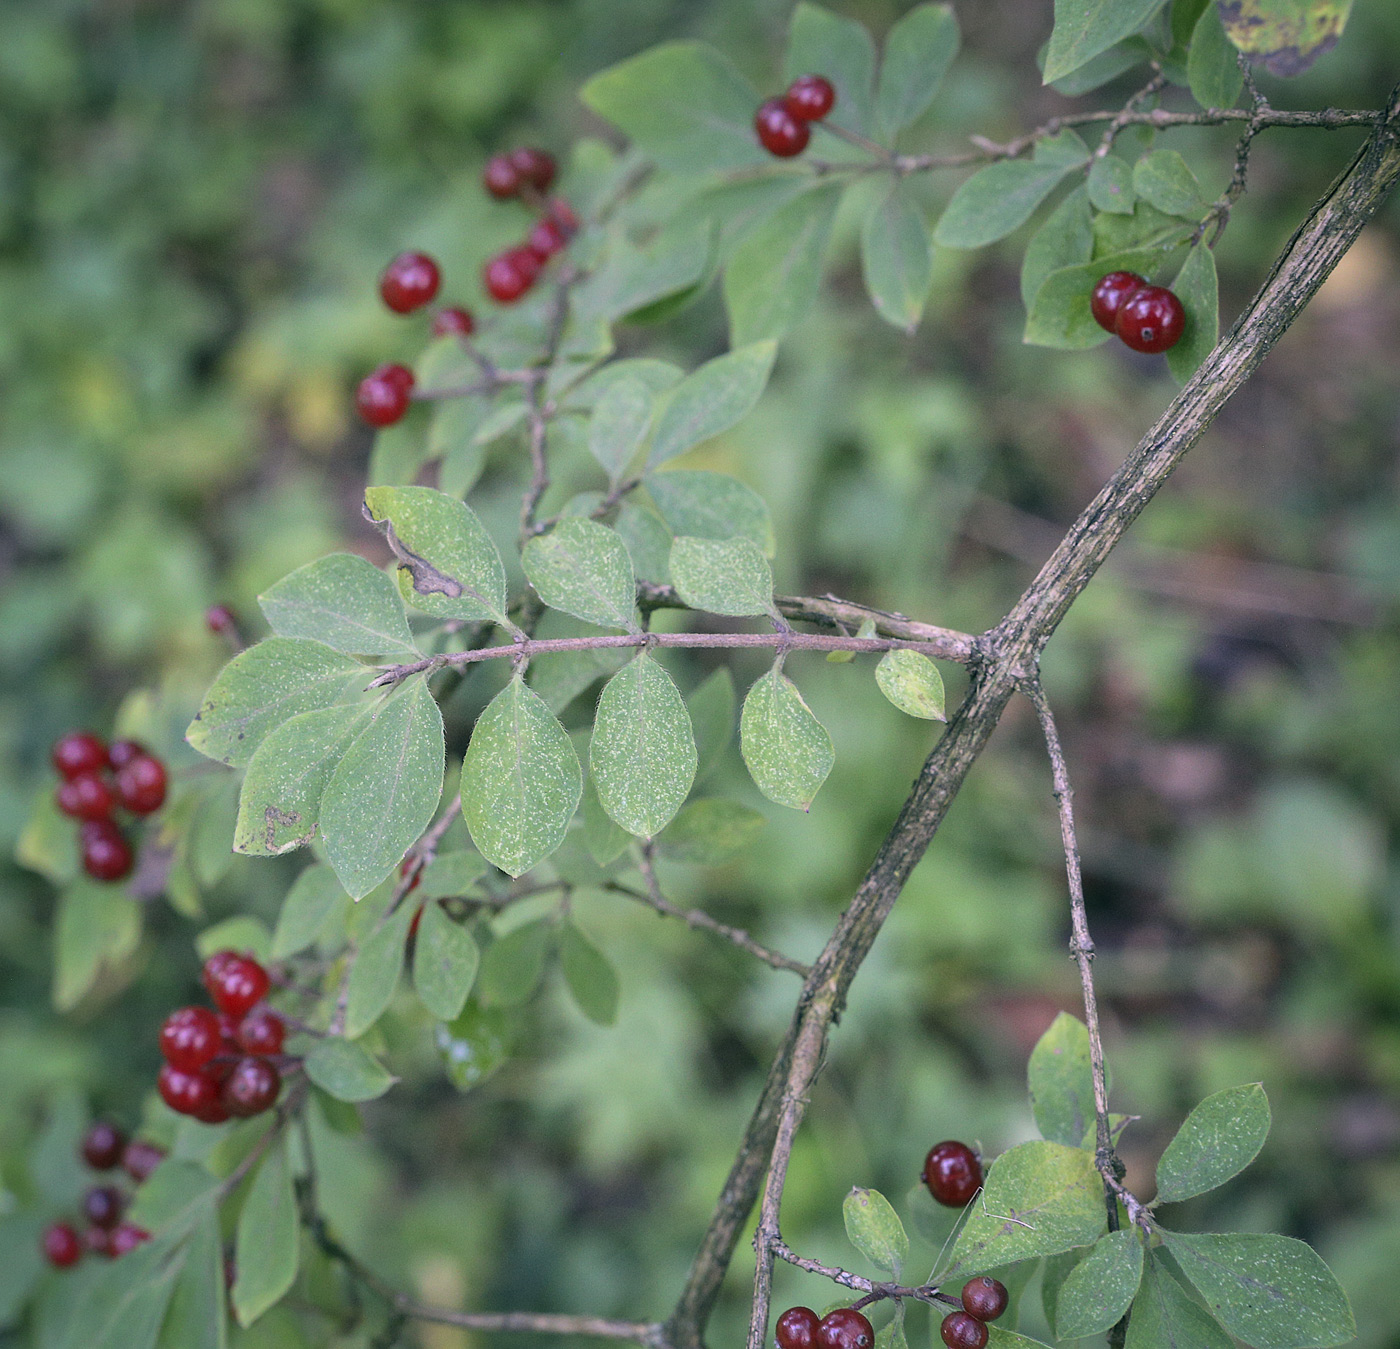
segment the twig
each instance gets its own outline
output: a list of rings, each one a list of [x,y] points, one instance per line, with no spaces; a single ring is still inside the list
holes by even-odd
[[[814,1260],[799,1256],[779,1237],[773,1243],[773,1255],[804,1271],[822,1276],[853,1290],[866,1294],[852,1306],[858,1310],[879,1300],[908,1298],[935,1305],[939,1303],[961,1308],[961,1300],[949,1294],[941,1293],[938,1285],[903,1286],[894,1282],[870,1280],[837,1267],[826,1266]]]

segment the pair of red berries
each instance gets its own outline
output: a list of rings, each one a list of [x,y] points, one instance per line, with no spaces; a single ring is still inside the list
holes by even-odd
[[[775,1337],[778,1349],[873,1349],[874,1332],[870,1322],[861,1312],[851,1308],[838,1308],[819,1318],[809,1307],[797,1306],[787,1310],[777,1319]]]
[[[488,160],[483,172],[483,186],[490,195],[501,200],[546,193],[554,182],[557,172],[556,160],[548,152],[536,147],[520,147],[507,153],[494,156]]]
[[[282,1053],[286,1025],[274,1011],[259,1006],[270,988],[270,978],[261,964],[250,957],[222,950],[205,961],[202,978],[218,1010],[194,1006],[178,1009],[167,1018],[160,1031],[160,1046],[165,1062],[158,1079],[158,1089],[169,1108],[209,1124],[221,1123],[232,1117],[249,1117],[266,1111],[276,1102],[282,1079],[275,1060]]]
[[[101,881],[118,881],[130,873],[134,858],[132,848],[112,816],[118,807],[136,816],[150,815],[165,803],[168,776],[164,764],[136,741],[120,740],[108,747],[101,739],[88,733],[73,731],[60,738],[51,749],[51,761],[63,780],[55,793],[59,810],[80,822],[80,841],[83,869],[91,876]]]
[[[429,254],[409,250],[394,257],[381,275],[379,286],[381,297],[388,308],[402,316],[412,313],[431,302],[440,289],[441,271],[436,260]],[[475,331],[475,321],[470,311],[460,306],[448,306],[435,313],[431,327],[433,337],[454,334],[466,336]]]
[[[755,112],[754,125],[760,144],[774,156],[787,158],[799,155],[806,147],[810,138],[810,123],[823,120],[835,105],[836,95],[833,85],[824,76],[809,74],[796,78],[782,97],[769,99],[763,102]]]
[[[955,1310],[946,1316],[940,1326],[940,1335],[948,1349],[985,1349],[989,1338],[987,1324],[999,1318],[1006,1310],[1009,1303],[1009,1291],[1000,1281],[985,1275],[968,1281],[961,1293],[962,1310]]]
[[[551,258],[564,249],[579,226],[578,217],[564,198],[556,198],[548,203],[546,211],[534,224],[524,242],[506,250],[487,261],[482,268],[483,287],[497,303],[509,304],[521,299],[532,287]]]
[[[1186,313],[1179,299],[1167,288],[1148,284],[1143,276],[1127,271],[1114,271],[1103,276],[1092,290],[1090,304],[1093,317],[1100,326],[1119,337],[1131,349],[1148,354],[1160,354],[1174,347],[1183,335],[1186,325]]]

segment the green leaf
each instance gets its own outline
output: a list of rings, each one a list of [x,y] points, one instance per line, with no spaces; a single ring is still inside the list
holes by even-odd
[[[478,853],[464,850],[438,855],[421,871],[415,896],[424,900],[460,896],[467,893],[475,881],[485,874],[488,864]]]
[[[441,794],[445,763],[443,721],[423,675],[415,675],[401,685],[380,707],[372,722],[353,740],[333,772],[321,799],[319,826],[328,859],[351,898],[358,899],[369,893],[398,866],[403,856],[431,821]]]
[[[39,1214],[27,1213],[0,1218],[0,1327],[9,1328],[18,1317],[44,1270],[45,1264],[40,1252],[44,1222]]]
[[[1194,222],[1165,214],[1140,198],[1135,205],[1132,214],[1099,213],[1093,219],[1094,249],[1095,260],[1105,255],[1135,250],[1154,251],[1156,256],[1147,265],[1154,270],[1165,266],[1170,251],[1186,243],[1194,229]]]
[[[843,1200],[843,1218],[848,1239],[875,1266],[897,1278],[908,1251],[908,1239],[901,1221],[887,1199],[877,1190],[854,1187]]]
[[[660,584],[669,584],[669,554],[672,538],[670,531],[654,511],[625,500],[620,508],[615,524],[627,547],[638,578]]]
[[[995,1324],[987,1325],[988,1337],[988,1349],[1049,1349],[1043,1343]]]
[[[1177,1234],[1158,1228],[1168,1250],[1214,1314],[1232,1335],[1259,1349],[1298,1349],[1302,1346],[1329,1346],[1344,1343],[1356,1335],[1355,1321],[1345,1292],[1321,1258],[1305,1242],[1272,1234]]]
[[[558,848],[580,801],[583,773],[569,736],[541,699],[516,675],[489,704],[476,723],[462,769],[462,809],[475,846],[487,860],[512,876],[519,876]]]
[[[599,679],[609,676],[622,666],[632,655],[628,648],[584,648],[584,649],[538,656],[530,664],[530,684],[552,713],[559,715],[576,698]]]
[[[1136,192],[1133,185],[1133,167],[1115,155],[1110,154],[1094,160],[1088,175],[1086,185],[1089,202],[1096,210],[1118,214],[1131,214],[1136,204]]]
[[[392,656],[410,660],[422,655],[411,636],[401,598],[392,580],[361,556],[337,552],[299,568],[258,597],[259,604],[275,635],[313,640],[344,653],[371,656]]]
[[[493,1074],[509,1057],[510,1048],[506,1015],[498,1009],[482,1007],[473,999],[468,1001],[460,1016],[449,1025],[441,1023],[435,1030],[436,1041],[448,1079],[461,1091],[467,1091]]]
[[[635,630],[636,583],[631,559],[618,532],[590,519],[572,517],[563,520],[547,534],[534,536],[526,543],[521,556],[525,574],[545,604],[596,625]]]
[[[1164,0],[1055,0],[1053,27],[1043,75],[1046,84],[1069,74],[1098,54],[1139,29],[1163,6]]]
[[[232,850],[242,854],[269,856],[282,854],[308,842],[317,832],[321,800],[327,784],[351,743],[374,714],[371,705],[342,703],[297,715],[273,730],[258,747],[248,765],[241,787]]]
[[[249,914],[236,914],[201,931],[195,939],[196,951],[203,960],[217,951],[228,949],[248,954],[265,963],[270,958],[271,936],[265,924],[260,918]]]
[[[793,683],[776,666],[753,684],[744,702],[740,723],[741,753],[755,784],[766,797],[778,804],[806,811],[834,764],[834,752],[829,735],[811,711]]]
[[[356,1040],[379,1019],[393,998],[404,965],[407,936],[415,911],[414,904],[401,903],[393,913],[380,921],[362,941],[353,958],[348,984],[344,1034],[347,1039]]]
[[[1189,218],[1198,215],[1206,206],[1199,182],[1181,155],[1173,150],[1159,149],[1146,154],[1137,161],[1132,170],[1132,184],[1137,196],[1164,214]]]
[[[312,944],[335,910],[348,903],[348,897],[330,865],[317,863],[304,869],[298,876],[283,902],[271,943],[271,959],[281,960],[298,953]]]
[[[783,337],[807,314],[820,289],[823,264],[840,197],[840,184],[824,183],[803,192],[745,234],[733,253],[724,273],[722,288],[729,320],[731,344],[735,347]],[[654,447],[651,464],[662,462]]]
[[[861,257],[865,287],[880,317],[913,335],[925,307],[932,280],[932,247],[929,223],[922,208],[913,199],[905,180],[896,178],[887,194],[865,215],[861,233]]]
[[[1218,285],[1214,255],[1211,249],[1202,242],[1191,249],[1172,286],[1186,313],[1187,322],[1182,338],[1167,353],[1168,368],[1173,377],[1184,383],[1214,348],[1218,339]]]
[[[1234,1349],[1234,1343],[1219,1324],[1193,1300],[1163,1266],[1159,1256],[1149,1253],[1140,1290],[1133,1303],[1124,1349]]]
[[[348,1102],[360,1102],[376,1099],[386,1093],[397,1079],[392,1075],[358,1043],[335,1036],[328,1036],[317,1041],[306,1057],[305,1064],[307,1074],[311,1081],[336,1100]]]
[[[1109,272],[1119,270],[1147,272],[1163,258],[1161,250],[1142,249],[1110,254],[1081,265],[1061,268],[1050,273],[1038,288],[1030,308],[1023,340],[1028,344],[1070,349],[1088,349],[1110,339],[1110,334],[1095,321],[1090,308],[1091,293],[1098,281]]]
[[[1124,1315],[1137,1293],[1143,1274],[1143,1243],[1136,1230],[1119,1230],[1102,1236],[1087,1257],[1074,1268],[1059,1291],[1055,1331],[1057,1339],[1079,1339],[1108,1330]]]
[[[115,965],[134,953],[140,937],[142,924],[141,909],[122,888],[83,878],[72,883],[59,896],[54,942],[55,952],[53,1003],[58,1011],[70,1011],[93,986],[104,965]]]
[[[876,1333],[874,1349],[909,1349],[904,1327],[904,1304],[896,1301],[894,1317]]]
[[[655,47],[596,75],[581,89],[580,98],[593,111],[620,128],[647,155],[665,169],[675,172],[714,172],[767,163],[768,157],[758,144],[751,122],[760,96],[724,55],[702,42],[672,42]]]
[[[175,1285],[185,1263],[187,1247],[179,1238],[166,1238],[148,1243],[122,1257],[120,1264],[109,1264],[84,1293],[69,1288],[76,1305],[67,1337],[61,1341],[67,1349],[85,1349],[93,1345],[108,1349],[153,1349]],[[73,1276],[69,1274],[65,1281],[71,1284]]]
[[[460,1014],[476,977],[480,956],[476,943],[465,927],[451,920],[439,904],[430,900],[425,904],[416,940],[413,969],[414,986],[420,1000],[430,1013],[442,1021],[452,1021]]]
[[[802,0],[793,11],[783,69],[786,81],[808,73],[821,74],[831,81],[837,93],[836,104],[827,120],[860,133],[873,133],[875,49],[869,33],[857,20],[838,15]]]
[[[1271,1110],[1262,1085],[1255,1083],[1220,1091],[1206,1098],[1193,1109],[1160,1158],[1157,1169],[1158,1202],[1176,1202],[1213,1190],[1240,1173],[1255,1159],[1267,1138],[1271,1124]]]
[[[876,102],[880,122],[890,139],[916,121],[930,106],[960,46],[960,31],[950,4],[919,4],[902,16],[891,28],[885,39]]]
[[[217,1208],[211,1203],[204,1208],[188,1240],[183,1267],[175,1283],[158,1341],[159,1349],[225,1349],[227,1342],[227,1292],[223,1247]]]
[[[1096,1122],[1089,1038],[1084,1022],[1062,1011],[1036,1044],[1029,1059],[1028,1076],[1032,1110],[1038,1130],[1046,1140],[1077,1148]]]
[[[588,449],[607,473],[610,482],[616,483],[622,478],[650,430],[654,401],[651,389],[639,378],[629,377],[612,382],[594,405],[588,429]]]
[[[202,1221],[217,1205],[220,1181],[204,1167],[173,1156],[162,1163],[137,1190],[130,1209],[125,1216],[127,1220],[152,1233],[183,1233]]]
[[[1068,193],[1028,243],[1020,275],[1021,296],[1026,309],[1030,310],[1041,285],[1053,271],[1091,262],[1094,243],[1091,211],[1086,188],[1081,186]]]
[[[1192,33],[1188,55],[1187,70],[1191,94],[1204,109],[1222,109],[1234,107],[1243,86],[1243,75],[1239,68],[1237,50],[1225,32],[1218,7],[1212,3],[1207,5]]]
[[[673,470],[647,476],[646,486],[673,535],[712,539],[747,538],[768,556],[774,552],[775,541],[770,512],[764,499],[746,485],[727,475],[704,471]]]
[[[736,700],[732,676],[727,666],[721,666],[705,679],[690,695],[688,704],[697,747],[698,766],[696,780],[701,782],[716,766],[732,740],[735,728]]]
[[[669,300],[681,298],[693,291],[709,272],[713,247],[712,234],[707,221],[679,218],[645,248],[637,248],[622,238],[614,241],[606,262],[577,288],[573,302],[575,313],[601,323],[604,335],[609,324],[627,317],[636,323],[655,319],[657,310],[669,306]]]
[[[1053,1327],[1058,1314],[1058,1302],[1061,1290],[1068,1277],[1089,1252],[1085,1248],[1079,1248],[1044,1258],[1041,1290],[1042,1304],[1047,1322]]]
[[[939,221],[933,236],[938,245],[963,249],[979,248],[1004,237],[1023,225],[1063,179],[1090,159],[1086,145],[1071,131],[1067,131],[1038,145],[1032,160],[1010,160],[992,164],[976,172],[958,188]]]
[[[776,354],[776,342],[760,340],[708,361],[683,380],[672,393],[661,416],[648,460],[650,469],[731,428],[752,411],[767,383]]]
[[[1054,80],[1051,85],[1056,91],[1069,97],[1075,97],[1099,88],[1137,66],[1157,58],[1157,52],[1142,36],[1131,36],[1105,50],[1067,76]]]
[[[941,1278],[966,1278],[990,1268],[1039,1255],[1050,1255],[1095,1242],[1107,1226],[1102,1184],[1091,1153],[1052,1142],[1029,1142],[1012,1148],[998,1158],[988,1173],[983,1194],[971,1207],[970,1214],[952,1250],[950,1263]]]
[[[697,768],[697,755],[688,710],[670,675],[645,650],[608,681],[599,700],[590,748],[590,774],[605,812],[627,831],[642,838],[651,838],[667,825],[688,795]]]
[[[881,692],[897,708],[908,715],[916,718],[946,721],[944,684],[937,668],[929,658],[915,651],[904,649],[893,649],[885,653],[876,667],[876,680]]]
[[[773,613],[771,572],[766,558],[748,538],[737,537],[725,540],[679,537],[673,541],[669,564],[673,583],[679,596],[692,608],[730,616],[746,616]]]
[[[289,1290],[296,1277],[299,1251],[298,1213],[284,1137],[276,1139],[256,1171],[238,1219],[235,1255],[236,1277],[231,1292],[233,1308],[240,1325],[249,1326]]]
[[[27,821],[16,844],[15,859],[19,864],[42,875],[56,886],[62,886],[78,877],[81,859],[78,833],[71,819],[58,810],[53,786],[45,785],[36,795]]]
[[[615,1024],[619,994],[618,976],[613,966],[598,948],[572,923],[566,923],[561,931],[559,952],[562,974],[573,998],[586,1017],[597,1024],[607,1026]]]
[[[721,864],[736,856],[751,844],[767,823],[765,816],[741,803],[720,798],[702,798],[684,806],[657,839],[657,846],[662,855],[683,862],[711,865]]]
[[[1185,48],[1190,43],[1196,24],[1207,7],[1214,5],[1215,0],[1172,0],[1170,15],[1170,28],[1173,45]]]
[[[302,639],[272,636],[240,653],[220,672],[186,733],[187,742],[203,755],[233,766],[246,766],[266,735],[291,717],[355,698],[368,683],[372,673],[362,665],[320,643]]]
[[[587,777],[584,784],[581,805],[583,843],[588,853],[598,867],[606,867],[620,856],[632,844],[632,836],[609,816],[603,807],[592,779]]]
[[[372,487],[365,494],[366,511],[372,523],[380,528],[399,561],[398,583],[403,598],[422,611],[444,618],[506,622],[506,577],[498,549],[475,514],[461,501],[426,487]]]
[[[486,1007],[514,1006],[524,1003],[532,996],[543,974],[544,964],[552,946],[555,934],[553,925],[547,919],[538,919],[516,928],[487,947],[482,959],[476,997]]]
[[[1220,11],[1227,35],[1236,48],[1250,56],[1259,58],[1272,75],[1287,77],[1303,73],[1320,57],[1335,46],[1346,24],[1353,0],[1221,0]]]

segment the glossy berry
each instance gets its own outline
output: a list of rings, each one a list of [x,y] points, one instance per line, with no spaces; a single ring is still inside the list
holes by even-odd
[[[221,1050],[221,1038],[219,1020],[215,1013],[207,1008],[191,1006],[176,1010],[167,1017],[160,1032],[160,1046],[163,1057],[174,1067],[186,1072],[197,1072]]]
[[[861,1312],[848,1308],[840,1308],[827,1313],[819,1322],[813,1341],[814,1349],[873,1349],[874,1333],[870,1322]]]
[[[58,1268],[67,1268],[77,1263],[83,1254],[83,1244],[78,1234],[71,1225],[64,1223],[55,1223],[44,1231],[42,1239],[42,1248],[45,1257],[50,1264]]]
[[[1099,325],[1111,333],[1116,331],[1115,326],[1118,314],[1124,302],[1133,294],[1147,284],[1146,279],[1135,273],[1127,271],[1114,271],[1106,274],[1100,279],[1091,292],[1090,305],[1092,316]]]
[[[236,619],[231,609],[227,605],[217,604],[207,609],[205,615],[205,623],[208,630],[215,635],[228,635],[236,632]]]
[[[986,1324],[965,1311],[954,1311],[944,1318],[940,1328],[940,1335],[948,1349],[984,1349],[988,1342],[989,1336]]]
[[[793,116],[782,99],[768,99],[758,107],[754,120],[754,127],[761,145],[772,154],[778,157],[791,157],[801,153],[810,140],[810,129],[807,122]]]
[[[239,1047],[248,1054],[261,1055],[275,1055],[281,1053],[285,1037],[285,1025],[281,1017],[271,1010],[263,1008],[249,1013],[238,1026],[236,1040]]]
[[[949,1140],[935,1145],[926,1156],[922,1177],[933,1198],[942,1204],[952,1207],[963,1207],[973,1198],[982,1185],[982,1169],[976,1154],[964,1143]]]
[[[1178,298],[1167,288],[1156,286],[1144,286],[1125,300],[1118,313],[1115,330],[1123,342],[1134,350],[1148,354],[1160,354],[1175,346],[1183,334],[1186,324],[1186,314]]]
[[[124,739],[113,742],[109,748],[108,755],[111,767],[115,770],[119,770],[137,758],[149,756],[149,751],[139,742],[129,739]]]
[[[82,773],[66,780],[59,785],[55,797],[59,810],[70,817],[82,820],[108,820],[116,802],[116,798],[105,777],[98,773]]]
[[[132,814],[146,815],[158,810],[165,801],[167,786],[167,772],[160,760],[150,755],[141,754],[132,759],[118,770],[115,777],[116,792],[122,806]]]
[[[367,424],[377,428],[392,425],[402,419],[408,409],[413,382],[412,372],[401,365],[384,363],[358,384],[355,401],[358,413]]]
[[[990,1322],[999,1318],[1007,1310],[1009,1295],[1006,1286],[999,1281],[988,1276],[981,1276],[970,1280],[964,1287],[961,1295],[964,1311],[984,1322]]]
[[[93,1226],[109,1230],[115,1227],[120,1220],[126,1202],[121,1191],[113,1186],[97,1186],[89,1189],[84,1195],[83,1204],[84,1215]]]
[[[105,1170],[113,1168],[121,1161],[126,1143],[122,1132],[114,1125],[106,1121],[97,1121],[89,1128],[80,1145],[80,1153],[83,1160],[95,1170]]]
[[[238,1061],[222,1089],[222,1103],[232,1116],[246,1117],[256,1115],[268,1109],[274,1104],[281,1086],[280,1074],[274,1065],[265,1058],[249,1056]]]
[[[224,970],[231,962],[240,958],[237,952],[230,949],[222,949],[213,953],[205,960],[201,970],[201,981],[212,998],[216,986]]]
[[[490,157],[483,171],[483,185],[488,193],[495,198],[504,200],[514,197],[519,193],[521,177],[509,155],[502,154]]]
[[[514,303],[530,289],[533,279],[520,265],[514,249],[490,259],[484,266],[482,274],[484,288],[493,299],[502,304]]]
[[[106,746],[100,738],[84,732],[72,732],[57,740],[51,749],[51,760],[56,770],[65,778],[70,778],[82,773],[94,773],[108,766],[108,755]]]
[[[560,226],[551,218],[547,216],[537,221],[527,237],[526,248],[543,264],[565,247],[567,243],[566,235]]]
[[[150,1233],[134,1224],[122,1222],[112,1233],[109,1245],[109,1253],[114,1258],[128,1253],[150,1239]]]
[[[544,150],[533,147],[521,147],[509,153],[509,162],[516,171],[522,185],[528,184],[540,192],[546,192],[554,181],[557,171],[557,165],[554,157]]]
[[[436,296],[441,280],[440,268],[432,257],[422,252],[410,251],[399,254],[389,263],[381,277],[379,286],[381,297],[389,308],[400,315],[410,313],[429,303]]]
[[[214,977],[205,981],[211,996],[218,1009],[240,1018],[265,997],[270,986],[269,976],[260,963],[250,957],[235,954],[221,961]]]
[[[783,98],[783,103],[792,116],[802,121],[819,121],[829,114],[836,101],[836,92],[831,82],[819,75],[810,74],[801,76],[793,81]]]
[[[129,1176],[140,1185],[149,1177],[165,1158],[165,1151],[156,1145],[145,1140],[134,1140],[126,1146],[121,1159],[121,1164]]]
[[[80,844],[83,868],[92,878],[110,882],[122,879],[131,871],[134,859],[131,848],[119,829],[111,820],[85,820],[80,829]]]
[[[543,262],[528,245],[523,244],[507,251],[505,255],[526,279],[528,285],[532,285],[538,277],[543,267]]]
[[[161,1068],[157,1081],[157,1089],[162,1098],[171,1109],[181,1114],[196,1115],[217,1102],[219,1089],[214,1080],[204,1072],[188,1072],[174,1067],[167,1063]]]
[[[468,309],[458,306],[451,306],[439,310],[432,320],[431,333],[435,338],[448,335],[469,336],[475,331],[475,320]]]
[[[787,1310],[778,1318],[775,1329],[775,1338],[778,1349],[815,1349],[819,1319],[814,1311],[804,1306],[797,1306]]]

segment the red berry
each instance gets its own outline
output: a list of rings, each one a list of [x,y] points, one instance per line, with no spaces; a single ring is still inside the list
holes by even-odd
[[[819,1319],[814,1311],[804,1306],[797,1306],[787,1310],[778,1318],[775,1329],[775,1338],[778,1349],[815,1349]]]
[[[215,635],[226,635],[236,631],[236,619],[231,609],[227,605],[217,604],[207,609],[205,615],[205,623],[208,630]]]
[[[513,303],[527,292],[533,280],[519,265],[515,249],[491,258],[484,266],[482,274],[484,287],[492,298],[502,304]]]
[[[1000,1281],[985,1275],[970,1280],[963,1288],[961,1296],[964,1310],[970,1315],[983,1322],[995,1321],[1006,1311],[1009,1300],[1008,1290]]]
[[[80,1145],[80,1154],[87,1165],[97,1170],[106,1170],[115,1167],[121,1159],[125,1145],[124,1136],[116,1126],[107,1121],[97,1121],[89,1128]]]
[[[380,293],[386,305],[396,313],[407,314],[429,303],[437,293],[441,278],[439,266],[432,257],[422,252],[410,251],[399,254],[389,263],[380,279]]]
[[[102,740],[90,734],[82,732],[71,732],[58,740],[52,747],[51,758],[55,768],[65,779],[84,773],[94,773],[108,766],[108,754],[106,746]]]
[[[237,952],[230,949],[222,949],[211,954],[204,962],[201,972],[201,980],[207,992],[213,997],[214,990],[225,968],[233,961],[240,958]]]
[[[74,776],[61,783],[56,792],[56,801],[60,811],[73,818],[84,820],[105,820],[109,818],[116,801],[105,777],[97,773],[85,773]]]
[[[237,1055],[241,1052],[237,1038],[240,1018],[221,1011],[216,1014],[220,1025],[221,1047],[220,1053]]]
[[[84,1196],[83,1203],[84,1215],[93,1226],[110,1230],[115,1227],[119,1221],[126,1202],[121,1191],[113,1186],[97,1186],[89,1189]]]
[[[546,192],[554,181],[557,171],[555,158],[544,150],[533,147],[521,147],[509,153],[509,161],[523,183],[528,183],[540,192]]]
[[[1178,298],[1167,288],[1156,286],[1144,286],[1126,299],[1119,310],[1114,330],[1124,343],[1134,350],[1149,354],[1160,354],[1170,349],[1180,340],[1186,325],[1186,313]]]
[[[981,1187],[983,1178],[981,1165],[975,1153],[962,1142],[944,1141],[934,1146],[927,1155],[922,1174],[925,1183],[935,1200],[949,1207],[962,1207],[970,1201]]]
[[[71,1225],[64,1223],[54,1223],[43,1232],[42,1247],[44,1255],[48,1262],[58,1268],[66,1268],[76,1264],[83,1254],[83,1244],[78,1234]]]
[[[808,123],[793,116],[782,99],[768,99],[758,107],[754,120],[754,125],[760,144],[772,154],[779,157],[791,157],[801,153],[810,140],[810,131]]]
[[[167,1105],[179,1114],[194,1115],[217,1102],[218,1097],[218,1085],[204,1072],[187,1072],[165,1063],[160,1070],[157,1083],[159,1093]]]
[[[985,1323],[964,1311],[954,1311],[944,1318],[940,1328],[941,1337],[948,1349],[985,1349],[989,1338],[987,1327]]]
[[[274,1104],[281,1086],[281,1079],[277,1069],[268,1059],[250,1056],[240,1059],[222,1088],[222,1102],[230,1114],[241,1117],[253,1116],[263,1112]]]
[[[829,114],[836,101],[836,92],[830,81],[819,75],[810,74],[799,77],[792,82],[783,98],[783,102],[787,110],[793,117],[805,122],[819,121]]]
[[[122,1222],[112,1233],[109,1245],[109,1253],[114,1259],[128,1253],[143,1243],[150,1240],[150,1233],[134,1224]]]
[[[139,1184],[144,1182],[166,1157],[165,1151],[156,1145],[145,1140],[134,1140],[126,1146],[121,1158],[123,1169]]]
[[[166,799],[167,773],[161,761],[153,756],[143,754],[134,758],[117,771],[115,780],[117,794],[123,807],[134,815],[148,815],[159,809]]]
[[[543,267],[542,261],[528,245],[523,244],[507,251],[504,256],[510,259],[519,273],[525,277],[527,286],[533,285]]]
[[[541,218],[532,228],[527,238],[525,247],[543,264],[567,245],[567,239],[561,226],[549,216]]]
[[[870,1322],[861,1312],[848,1308],[839,1308],[826,1314],[818,1324],[813,1343],[816,1349],[872,1349],[874,1342],[874,1333]]]
[[[145,747],[135,740],[123,739],[112,743],[108,751],[110,765],[114,770],[119,770],[137,758],[150,755]]]
[[[83,869],[95,879],[106,881],[118,881],[130,873],[134,859],[132,850],[118,827],[110,819],[84,821],[79,834]]]
[[[402,419],[408,409],[413,382],[413,374],[401,365],[385,363],[360,382],[356,394],[356,407],[363,421],[377,428],[391,425]]]
[[[186,1072],[197,1072],[219,1052],[221,1041],[219,1020],[215,1013],[207,1008],[191,1006],[179,1009],[168,1016],[160,1032],[160,1049],[166,1061],[174,1067]]]
[[[1115,271],[1106,274],[1100,279],[1091,292],[1090,304],[1091,312],[1096,322],[1110,333],[1115,332],[1116,319],[1123,304],[1130,296],[1147,284],[1144,278],[1135,273],[1126,271]]]
[[[556,197],[551,200],[549,207],[549,216],[559,228],[566,238],[571,237],[580,229],[580,223],[579,218],[567,200],[562,197]]]
[[[431,326],[432,336],[439,337],[447,335],[468,336],[475,332],[475,321],[469,310],[458,305],[441,309],[434,317]]]
[[[275,1055],[281,1053],[285,1037],[285,1024],[277,1013],[265,1008],[253,1011],[244,1018],[238,1028],[236,1038],[238,1046],[248,1054],[261,1055]]]
[[[487,192],[493,197],[504,200],[516,196],[520,190],[521,175],[512,162],[510,155],[495,155],[488,160],[483,172],[483,184]]]
[[[235,1017],[241,1017],[265,997],[270,986],[269,976],[260,963],[248,956],[234,955],[220,963],[216,976],[208,985],[211,996],[217,1007]]]

